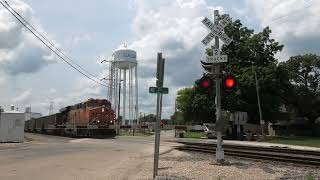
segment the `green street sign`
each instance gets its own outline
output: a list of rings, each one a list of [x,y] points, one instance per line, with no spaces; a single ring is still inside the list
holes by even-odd
[[[149,87],[149,93],[158,93],[158,89],[159,91],[159,93],[164,94],[168,94],[169,93],[169,89],[166,87],[161,88],[155,87]]]
[[[156,87],[149,87],[149,93],[157,93],[158,88]]]
[[[164,87],[160,89],[160,93],[163,94],[168,94],[169,93],[169,89],[166,87]]]

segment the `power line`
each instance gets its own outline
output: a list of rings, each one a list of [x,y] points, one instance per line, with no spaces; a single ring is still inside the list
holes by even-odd
[[[88,75],[89,74],[92,76],[92,74],[83,69],[80,65],[77,64],[77,66],[87,73],[89,73],[86,74],[80,70],[63,57],[58,53],[59,52],[66,57],[71,61],[76,64],[74,61],[73,61],[61,51],[57,48],[54,45],[54,44],[49,41],[33,27],[23,18],[15,11],[10,7],[6,1],[4,1],[4,3],[1,1],[0,0],[1,5],[11,13],[22,25],[26,28],[39,40],[48,48],[61,59],[74,69],[92,81],[96,83],[105,87],[109,87],[107,85],[103,84],[98,81],[94,79]],[[32,29],[33,29],[40,35],[43,39],[41,39]],[[55,48],[49,47],[52,46]],[[47,45],[48,42],[50,44],[49,46],[48,43]],[[30,26],[31,28],[27,27]],[[21,19],[19,18],[20,16],[21,18]],[[45,40],[44,42],[43,38]],[[58,52],[56,52],[57,49]]]
[[[35,28],[16,11],[11,7],[7,1],[4,1],[8,7],[24,21],[24,23],[25,23],[30,27],[39,35],[45,40],[54,48],[64,56],[70,61],[74,63],[75,65],[88,74],[94,77],[95,78],[97,78],[97,75],[95,75],[89,72],[83,68],[78,64],[74,61],[61,50],[54,45],[54,43],[49,40]]]
[[[282,16],[277,17],[273,19],[272,19],[270,24],[274,24],[273,23],[282,19],[288,17],[292,15],[292,13],[296,13],[304,9],[308,8],[312,6],[312,4],[309,4],[311,2],[306,2],[308,3],[308,5],[299,9],[297,9],[290,13]]]

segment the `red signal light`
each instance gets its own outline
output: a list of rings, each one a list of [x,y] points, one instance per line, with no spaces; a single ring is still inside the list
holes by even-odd
[[[233,88],[235,84],[235,80],[232,78],[227,78],[225,81],[225,86],[228,88]]]
[[[235,90],[235,86],[237,86],[237,82],[234,76],[230,75],[229,75],[225,77],[223,81],[223,87],[226,92],[230,92],[229,93],[234,91]]]
[[[212,89],[213,84],[211,79],[210,78],[210,77],[205,76],[203,77],[199,80],[199,84],[198,85],[199,89],[201,92],[206,94],[210,92]]]
[[[201,82],[201,86],[204,88],[209,88],[210,86],[210,81],[207,79],[206,79]]]

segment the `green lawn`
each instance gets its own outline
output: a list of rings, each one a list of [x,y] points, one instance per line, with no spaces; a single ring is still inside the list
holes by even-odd
[[[204,132],[189,132],[191,131],[187,132],[184,134],[184,138],[196,138],[205,137],[205,136]]]
[[[150,136],[154,134],[152,133],[148,132],[142,133],[144,132],[134,132],[134,135],[133,132],[125,131],[123,131],[118,135],[123,136]]]
[[[269,140],[267,140],[267,142],[274,143],[284,144],[293,145],[308,146],[315,147],[319,147],[320,149],[320,137],[276,137],[276,138]]]

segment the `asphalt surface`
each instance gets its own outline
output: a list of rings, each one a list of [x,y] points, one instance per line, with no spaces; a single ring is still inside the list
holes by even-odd
[[[134,175],[141,170],[145,166],[152,166],[153,163],[145,164],[144,157],[153,157],[153,137],[137,138],[93,139],[86,138],[79,139],[33,134],[25,134],[31,141],[19,144],[0,144],[0,180],[33,180],[44,179],[48,180],[93,179],[141,179]],[[170,143],[163,143],[160,152],[163,153],[170,151]]]
[[[123,137],[112,139],[92,139],[86,138],[80,139],[34,134],[26,134],[27,138],[32,140],[24,143],[18,143],[0,144],[0,180],[110,180],[148,180],[152,179],[153,166],[154,136],[146,137]],[[159,177],[156,179],[191,179],[211,180],[214,179],[290,179],[304,179],[311,174],[316,179],[320,177],[319,170],[315,168],[309,168],[283,164],[279,164],[270,162],[245,160],[240,158],[226,157],[226,160],[231,163],[228,166],[211,164],[216,161],[214,155],[195,152],[186,152],[175,150],[171,147],[179,144],[172,142],[167,142],[174,140],[174,131],[161,132],[161,138],[159,170]]]

